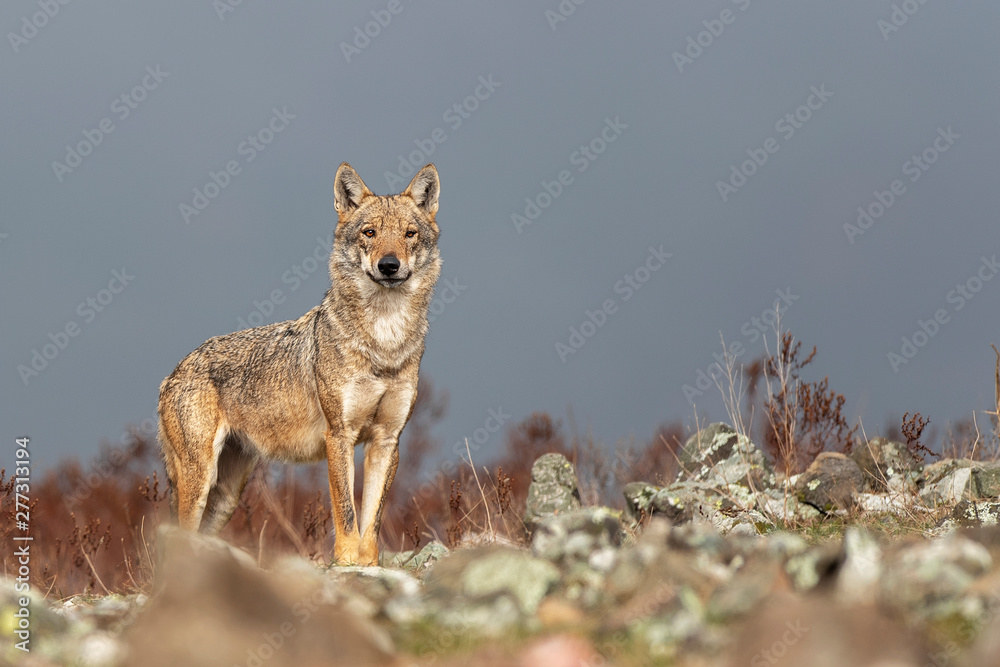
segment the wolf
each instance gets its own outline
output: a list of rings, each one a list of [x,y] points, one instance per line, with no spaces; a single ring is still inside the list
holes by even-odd
[[[378,565],[378,537],[385,500],[397,468],[399,435],[410,417],[416,397],[419,368],[428,328],[428,309],[441,266],[436,218],[441,185],[434,164],[424,166],[400,195],[374,196],[350,164],[342,163],[334,179],[334,205],[338,218],[328,267],[332,284],[320,304],[299,318],[212,338],[185,357],[161,384],[158,405],[160,443],[171,490],[171,511],[182,528],[216,534],[230,520],[251,472],[260,461],[311,462],[326,459],[335,532],[334,559],[340,563]],[[364,471],[360,519],[356,513],[354,450],[364,443]]]

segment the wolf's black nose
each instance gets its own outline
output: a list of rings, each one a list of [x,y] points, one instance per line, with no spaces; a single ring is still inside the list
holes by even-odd
[[[378,270],[384,275],[389,276],[393,275],[400,269],[400,261],[394,256],[388,255],[379,260],[377,266]]]

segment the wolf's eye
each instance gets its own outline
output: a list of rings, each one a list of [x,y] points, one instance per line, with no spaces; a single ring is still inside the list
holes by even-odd
[[[371,229],[367,229],[362,232],[365,236],[369,238],[373,238],[375,235],[375,230]]]
[[[417,232],[412,230],[406,232],[405,236],[407,237],[405,238],[412,238],[416,236]]]

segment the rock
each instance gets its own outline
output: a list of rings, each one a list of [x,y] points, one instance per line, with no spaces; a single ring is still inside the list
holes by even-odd
[[[354,614],[332,600],[322,573],[297,567],[287,572],[265,573],[254,565],[251,558],[216,539],[171,528],[160,528],[157,539],[161,559],[157,569],[155,587],[158,592],[124,635],[129,654],[123,665],[147,667],[197,666],[265,663],[270,667],[329,663],[329,656],[337,656],[338,663],[362,666],[398,665],[389,636],[367,619]]]
[[[801,502],[795,493],[791,492],[787,493],[780,489],[769,489],[757,494],[757,508],[772,521],[779,521],[794,524],[807,524],[821,517],[822,513],[811,505]]]
[[[785,564],[785,569],[795,589],[801,592],[822,588],[832,581],[843,559],[843,553],[839,545],[831,543],[825,543],[812,548],[802,553],[790,557]]]
[[[15,644],[29,639],[28,647],[33,655],[45,655],[57,658],[64,655],[67,659],[75,654],[70,652],[70,647],[61,645],[57,638],[69,631],[82,634],[91,629],[76,622],[72,622],[50,608],[41,592],[30,587],[26,591],[17,589],[18,584],[14,579],[0,578],[0,626],[4,639],[0,646],[0,664],[18,664],[29,655],[19,649],[15,648]],[[21,607],[21,598],[28,598],[27,607]],[[31,633],[27,636],[17,636],[18,631]],[[16,570],[16,566],[12,566],[12,575]],[[9,562],[15,563],[16,559],[12,557]]]
[[[520,667],[578,667],[582,665],[593,665],[604,664],[604,659],[587,640],[577,636],[565,634],[537,639],[530,643],[521,653],[518,657],[516,663]]]
[[[433,540],[427,544],[411,558],[404,563],[404,567],[419,574],[431,567],[448,553],[448,548],[438,540]]]
[[[864,529],[851,526],[846,529],[842,545],[843,552],[842,561],[837,574],[836,594],[839,601],[854,604],[870,604],[874,602],[878,583],[883,573],[882,562],[882,550],[877,540]]]
[[[769,533],[764,540],[760,540],[754,543],[756,548],[767,555],[776,557],[786,560],[791,557],[802,554],[809,550],[809,543],[800,535],[788,531],[780,530]]]
[[[870,607],[844,607],[822,599],[797,599],[787,596],[776,596],[758,613],[753,615],[740,634],[724,665],[735,667],[774,665],[825,667],[845,666],[918,667],[928,664],[926,647],[919,636],[911,635],[898,623],[879,614]]]
[[[854,505],[853,495],[862,489],[865,482],[861,470],[855,462],[844,454],[833,452],[821,452],[797,482],[796,489],[799,500],[815,507],[826,514],[838,509],[851,509]]]
[[[761,604],[768,596],[781,588],[786,581],[781,562],[776,559],[757,558],[738,570],[730,581],[716,588],[709,599],[706,610],[706,616],[713,622],[722,623],[745,617]]]
[[[1000,617],[996,612],[999,598],[993,597],[983,615],[984,626],[979,630],[977,639],[959,662],[951,662],[959,653],[958,646],[953,642],[949,642],[943,649],[931,657],[933,665],[941,665],[956,664],[960,667],[995,667],[1000,664]]]
[[[989,462],[972,469],[972,486],[977,498],[986,499],[1000,499],[1000,462]]]
[[[626,511],[633,522],[642,520],[650,515],[650,509],[653,497],[661,488],[645,482],[632,482],[625,485],[623,489]]]
[[[863,493],[854,494],[855,505],[864,512],[878,514],[891,514],[902,517],[911,515],[921,510],[920,506],[916,505],[912,502],[913,498],[900,493],[887,494]]]
[[[126,650],[117,634],[106,632],[95,632],[86,636],[79,642],[73,664],[103,666],[117,665],[122,663],[126,657]]]
[[[875,437],[866,444],[862,443],[853,450],[850,456],[857,464],[864,475],[865,483],[864,491],[873,492],[883,492],[891,490],[915,490],[917,478],[923,467],[923,461],[907,449],[906,445],[880,437]]]
[[[429,572],[425,581],[427,594],[437,620],[445,626],[458,627],[478,634],[497,636],[518,625],[535,613],[541,600],[559,582],[560,572],[554,565],[523,550],[491,546],[457,550],[450,553]]]
[[[574,510],[581,506],[576,474],[572,464],[565,456],[555,453],[549,453],[538,458],[532,466],[532,481],[529,487],[524,518],[525,525],[530,532],[541,518],[554,514]]]
[[[692,436],[685,443],[678,456],[682,472],[680,478],[686,475],[691,480],[705,483],[721,490],[728,490],[734,485],[753,490],[775,487],[774,472],[766,456],[746,436],[738,434],[733,428],[723,423],[714,423]]]
[[[904,614],[913,619],[926,620],[955,618],[959,620],[970,621],[975,619],[964,618],[967,611],[976,612],[965,603],[965,597],[976,578],[991,570],[993,562],[988,550],[980,544],[964,537],[954,534],[941,539],[902,546],[887,560],[877,593],[880,603],[893,612]]]
[[[635,483],[627,485],[624,492],[629,517],[636,523],[646,517],[662,517],[677,525],[694,521],[710,523],[719,531],[725,534],[733,532],[749,535],[757,535],[762,527],[772,522],[754,508],[758,503],[759,496],[740,484],[732,484],[720,489],[706,483],[691,480],[676,482],[665,488],[659,488],[643,483]]]
[[[712,524],[704,522],[697,522],[679,526],[670,531],[667,542],[670,547],[677,550],[694,552],[705,558],[720,561],[724,560],[728,561],[733,554],[729,543]]]
[[[962,500],[955,505],[950,516],[951,521],[958,527],[967,528],[985,526],[998,526],[998,517],[1000,517],[1000,502]]]
[[[567,628],[581,626],[586,620],[586,616],[579,605],[554,595],[549,595],[540,602],[536,615],[543,628]]]
[[[532,537],[531,550],[534,555],[561,566],[577,562],[588,563],[597,555],[598,569],[607,569],[613,561],[603,565],[602,554],[610,554],[609,558],[613,559],[614,549],[621,545],[622,530],[618,512],[605,507],[577,509],[565,514],[553,515],[542,519],[537,525]]]
[[[932,508],[944,505],[952,505],[965,498],[970,497],[973,491],[972,482],[972,469],[976,466],[975,462],[968,459],[943,459],[925,467],[918,481],[920,487],[919,494],[921,501]]]
[[[400,552],[384,551],[380,554],[379,563],[382,567],[395,568],[402,568],[415,554],[415,550],[406,550]]]
[[[365,616],[375,617],[375,613],[380,612],[395,623],[413,623],[427,615],[428,611],[421,597],[422,587],[419,581],[412,575],[404,571],[379,567],[349,566],[331,568],[328,572],[329,577],[337,584],[337,596],[347,609]],[[360,600],[343,598],[345,588],[360,596]]]
[[[474,597],[486,597],[499,593],[506,593],[514,598],[522,612],[526,615],[534,614],[541,600],[559,579],[559,571],[546,561],[528,556],[525,552],[505,549],[477,560],[469,565],[463,576],[463,589],[465,593]]]

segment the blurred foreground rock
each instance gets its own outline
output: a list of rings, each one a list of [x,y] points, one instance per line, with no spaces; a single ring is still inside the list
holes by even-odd
[[[155,585],[156,592],[150,604],[126,632],[127,658],[123,664],[138,667],[193,667],[259,663],[275,666],[329,665],[331,655],[343,664],[363,666],[396,664],[389,635],[361,615],[353,613],[328,592],[329,581],[318,571],[301,568],[294,572],[266,573],[258,569],[249,556],[215,538],[188,533],[172,528],[161,528],[156,537],[160,553]]]

